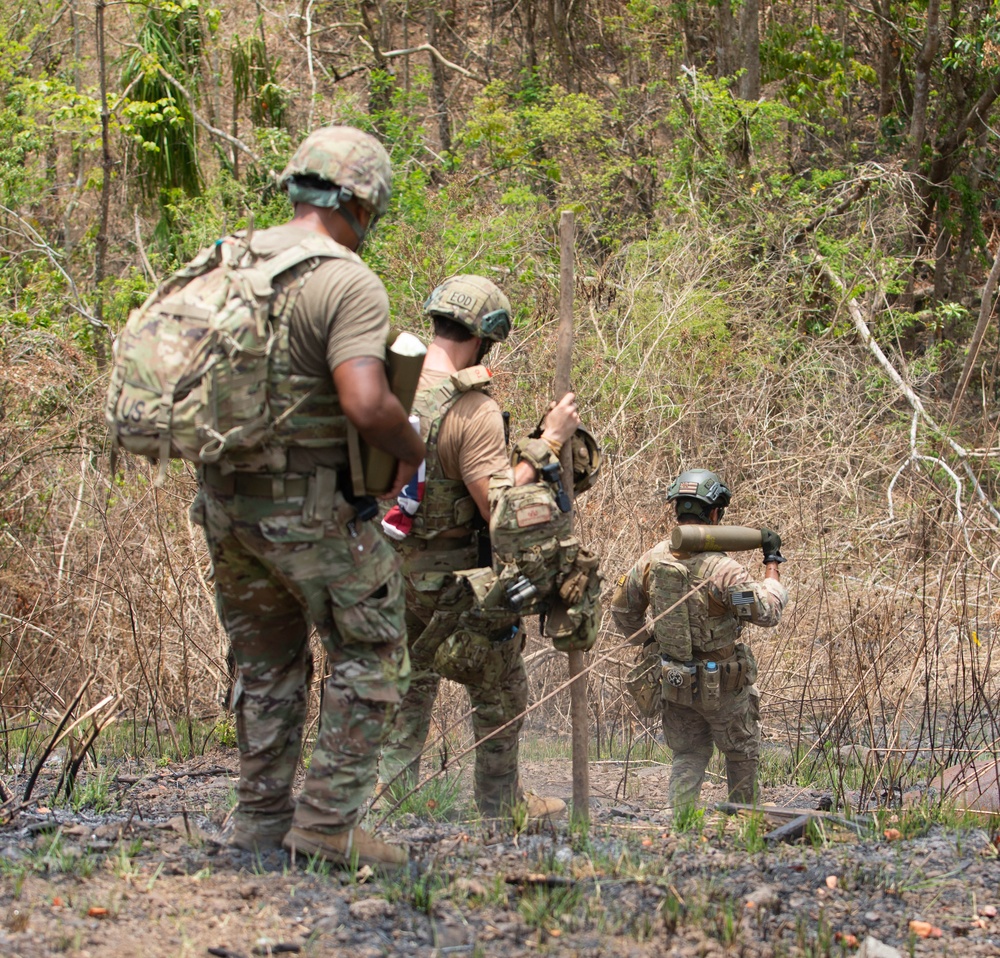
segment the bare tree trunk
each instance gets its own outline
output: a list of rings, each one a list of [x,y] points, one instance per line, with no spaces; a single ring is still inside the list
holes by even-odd
[[[897,45],[897,34],[891,19],[891,0],[872,0],[872,8],[878,23],[879,45],[878,74],[879,84],[879,96],[878,117],[882,118],[889,115],[893,111],[895,88],[894,80],[899,53]]]
[[[983,293],[977,325],[970,340],[966,358],[950,409],[949,421],[953,421],[963,398],[972,374],[990,320],[996,308],[995,294],[1000,276],[1000,248],[996,256]]]
[[[95,245],[95,258],[94,281],[96,291],[94,344],[97,369],[103,371],[106,365],[105,325],[103,312],[109,218],[111,181],[113,162],[110,150],[110,133],[109,129],[110,113],[108,105],[104,22],[105,0],[96,0],[95,12],[96,46],[99,74],[99,85],[101,110],[102,178],[99,206],[99,222]]]
[[[933,283],[933,300],[935,304],[943,302],[948,296],[951,288],[950,284],[948,264],[952,235],[945,223],[945,217],[943,213],[939,213],[938,220],[938,237],[935,245]]]
[[[556,72],[567,90],[573,89],[574,82],[569,32],[568,9],[564,0],[549,0],[549,14],[550,30],[556,61]]]
[[[391,68],[383,53],[382,34],[385,28],[381,9],[374,0],[360,0],[359,9],[372,50],[373,55],[378,71],[391,76]],[[383,82],[381,78],[378,83],[369,83],[369,113],[375,115],[387,113],[392,104],[392,82]]]
[[[971,216],[964,216],[955,262],[953,296],[965,293],[969,286],[970,258],[978,224]],[[976,153],[970,166],[968,185],[971,195],[978,195],[988,160],[987,148],[989,131],[984,129],[977,135],[976,146]]]
[[[739,82],[738,95],[744,100],[757,100],[760,95],[760,55],[759,0],[742,0],[739,24],[740,66],[743,70]]]
[[[935,61],[940,44],[940,12],[941,0],[929,0],[926,15],[926,32],[923,46],[916,61],[914,78],[913,107],[909,137],[911,161],[916,170],[926,135],[926,117],[929,98],[931,71]]]
[[[432,94],[437,116],[440,145],[442,152],[450,152],[452,147],[449,116],[445,89],[444,68],[435,56],[430,55],[432,82]],[[437,48],[437,10],[433,4],[427,9],[426,20],[427,43]]]
[[[524,20],[523,46],[525,59],[524,65],[529,75],[533,74],[537,66],[538,60],[537,55],[536,36],[538,16],[537,0],[522,0],[522,5]],[[486,68],[487,75],[492,77],[492,63],[487,63]],[[494,9],[499,1],[494,0]]]
[[[731,4],[724,0],[717,6],[718,12],[716,43],[716,78],[731,76],[736,72],[738,62],[736,48],[737,44],[736,25],[733,15]]]

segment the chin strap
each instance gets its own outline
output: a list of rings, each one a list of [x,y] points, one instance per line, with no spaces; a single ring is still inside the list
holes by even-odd
[[[356,250],[360,248],[367,234],[367,230],[361,226],[360,222],[350,209],[344,205],[344,200],[351,198],[349,191],[347,198],[342,194],[346,191],[341,190],[341,203],[336,209],[345,220],[358,237],[358,246]]]

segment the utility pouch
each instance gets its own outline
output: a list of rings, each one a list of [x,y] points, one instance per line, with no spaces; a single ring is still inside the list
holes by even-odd
[[[306,496],[303,506],[303,524],[310,526],[318,525],[333,518],[335,510],[335,496],[338,486],[338,479],[336,471],[327,467],[318,466],[314,474],[309,477]]]
[[[645,716],[654,716],[662,709],[663,699],[661,684],[662,662],[659,653],[651,653],[646,656],[627,674],[625,684],[641,714]]]
[[[682,706],[692,706],[696,687],[697,667],[695,663],[682,663],[668,659],[662,659],[661,679],[662,695],[665,702]]]
[[[707,711],[713,711],[718,709],[721,701],[722,681],[722,666],[719,662],[710,661],[708,662],[699,662],[697,666],[697,690],[698,700],[702,708]]]
[[[737,642],[735,656],[741,671],[741,683],[739,688],[748,685],[753,685],[756,681],[758,674],[758,666],[755,658],[747,643]]]

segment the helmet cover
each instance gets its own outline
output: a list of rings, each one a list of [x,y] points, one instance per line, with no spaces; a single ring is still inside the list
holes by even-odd
[[[571,439],[572,453],[574,494],[578,495],[590,489],[596,481],[600,472],[602,461],[601,451],[593,434],[585,427],[579,426]]]
[[[288,191],[293,202],[306,202],[319,206],[337,206],[341,202],[355,197],[375,218],[385,213],[391,194],[392,174],[390,156],[374,136],[349,126],[327,126],[313,131],[297,149],[279,179],[279,186]],[[298,176],[315,177],[341,189],[325,191],[297,185],[294,178]]]
[[[503,342],[510,333],[512,322],[510,301],[497,285],[484,277],[468,274],[462,274],[448,278],[432,291],[423,306],[426,315],[443,317],[454,321],[469,331],[473,336],[494,342]]]

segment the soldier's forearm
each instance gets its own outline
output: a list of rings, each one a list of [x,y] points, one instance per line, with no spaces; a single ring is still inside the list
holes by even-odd
[[[409,422],[397,400],[399,416],[389,413],[364,429],[359,426],[358,431],[368,444],[383,451],[404,462],[415,467],[419,466],[425,456],[425,445]]]

